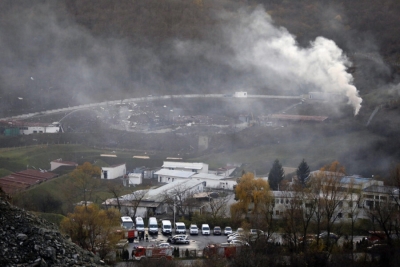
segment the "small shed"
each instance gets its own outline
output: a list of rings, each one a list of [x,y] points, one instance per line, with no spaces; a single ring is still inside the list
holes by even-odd
[[[115,179],[121,177],[123,177],[126,173],[126,165],[124,162],[123,164],[115,165],[108,167],[102,167],[101,174],[101,179]]]
[[[129,173],[128,176],[128,186],[133,185],[142,184],[143,182],[143,174],[141,173]]]

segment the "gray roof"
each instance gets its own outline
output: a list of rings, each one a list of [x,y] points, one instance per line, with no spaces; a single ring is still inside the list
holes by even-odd
[[[363,192],[377,193],[388,194],[399,194],[399,190],[397,187],[391,186],[381,186],[373,185],[364,189]]]
[[[202,179],[206,179],[219,180],[226,178],[225,176],[221,175],[212,174],[208,173],[197,173],[199,174],[194,174],[192,178]]]
[[[178,162],[164,161],[163,168],[176,168],[187,169],[191,170],[194,169],[199,170],[203,168],[204,164],[205,163],[196,163],[182,162]]]
[[[184,178],[188,178],[195,174],[195,172],[188,171],[170,170],[166,169],[162,169],[158,171],[153,174],[160,175],[169,176],[173,177]]]

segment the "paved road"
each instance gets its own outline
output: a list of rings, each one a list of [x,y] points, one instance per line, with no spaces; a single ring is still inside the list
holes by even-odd
[[[45,115],[54,114],[62,112],[71,112],[76,110],[91,109],[99,107],[118,105],[127,103],[142,102],[167,99],[171,99],[200,98],[224,98],[227,96],[223,94],[189,94],[187,95],[173,95],[155,96],[151,96],[136,98],[125,99],[95,103],[76,106],[58,109],[31,113],[14,116],[9,117],[1,118],[3,120],[7,120],[26,119],[31,117]],[[241,99],[266,99],[264,98],[273,99],[303,99],[303,95],[297,96],[286,96],[264,95],[249,95],[245,98],[238,98]],[[231,98],[237,98],[232,96],[231,96]]]

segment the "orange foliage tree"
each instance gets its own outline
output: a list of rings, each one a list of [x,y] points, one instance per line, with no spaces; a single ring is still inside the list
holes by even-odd
[[[237,222],[241,220],[245,217],[249,219],[253,226],[258,225],[265,219],[263,215],[269,214],[272,209],[273,198],[268,182],[260,178],[256,179],[255,178],[253,173],[245,173],[241,178],[237,186],[236,185],[235,191],[237,202],[231,206],[231,215],[233,220]]]
[[[86,206],[76,206],[73,213],[69,213],[67,217],[62,220],[61,225],[61,230],[69,235],[73,241],[82,247],[91,251],[99,253],[101,258],[103,258],[113,249],[120,238],[116,233],[120,224],[121,213],[116,209],[112,208],[105,210],[100,209],[97,205],[93,204]]]

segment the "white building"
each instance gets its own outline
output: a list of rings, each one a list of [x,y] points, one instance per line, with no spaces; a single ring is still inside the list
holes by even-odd
[[[8,128],[15,128],[19,129],[19,134],[22,135],[26,135],[40,133],[56,133],[63,132],[61,124],[59,122],[47,123],[30,122],[22,121],[17,121],[13,120],[15,121],[1,121],[0,124],[4,125]]]
[[[369,219],[369,210],[373,210],[384,202],[390,201],[394,203],[394,199],[398,194],[398,188],[394,187],[384,186],[382,181],[375,180],[372,178],[363,178],[359,176],[344,176],[340,178],[340,187],[344,190],[341,192],[337,192],[337,195],[332,197],[338,204],[335,210],[336,222],[351,221],[352,216],[357,216],[357,219]],[[278,219],[282,217],[287,209],[291,207],[294,199],[298,200],[299,196],[296,196],[296,193],[292,191],[273,191],[274,201],[274,218]],[[313,199],[309,199],[302,197],[302,206],[305,210],[309,202],[315,201]],[[353,190],[359,190],[360,194],[350,193],[346,193],[349,188]],[[325,197],[330,198],[329,196],[323,196],[322,193],[318,196],[321,198]],[[312,198],[317,197],[314,195],[309,196]],[[339,197],[343,196],[341,200]]]
[[[208,173],[208,164],[202,163],[196,163],[182,162],[178,162],[164,161],[163,165],[162,166],[163,169],[174,170],[183,171],[187,171],[197,173]]]
[[[60,158],[61,159],[57,159],[50,162],[51,168],[50,166],[50,171],[52,171],[56,169],[61,166],[71,166],[76,167],[79,165],[76,162],[64,161]]]
[[[195,179],[190,179],[185,181],[179,180],[172,182],[157,188],[148,190],[143,198],[140,202],[136,212],[136,216],[147,217],[150,211],[153,214],[162,214],[168,212],[168,206],[164,204],[166,196],[172,196],[178,193],[185,197],[192,195],[195,193],[203,192],[204,188],[204,184],[202,181]],[[131,216],[133,215],[133,202],[135,198],[132,193],[122,196],[119,199],[121,206],[121,213]],[[102,203],[104,206],[113,207],[117,208],[117,201],[115,198],[111,198]]]
[[[205,182],[205,187],[215,189],[222,189],[233,190],[235,185],[238,183],[234,180],[226,179],[227,178],[225,175],[209,174],[211,173],[205,174],[207,173],[198,173],[200,174],[195,174],[191,176],[193,179],[197,179],[202,181]]]
[[[24,124],[26,125],[20,127],[20,134],[26,135],[40,133],[57,133],[62,132],[62,129],[59,123],[46,124],[44,123],[33,123],[31,124]]]
[[[144,183],[143,182],[143,177],[142,173],[129,173],[128,176],[128,186],[140,184]]]
[[[188,180],[195,174],[197,173],[189,171],[172,170],[166,169],[162,169],[154,173],[157,177],[158,182],[165,183],[169,183],[180,180]]]
[[[123,164],[115,165],[108,167],[102,167],[101,174],[101,179],[114,179],[125,176],[126,174],[126,165],[125,163]]]

